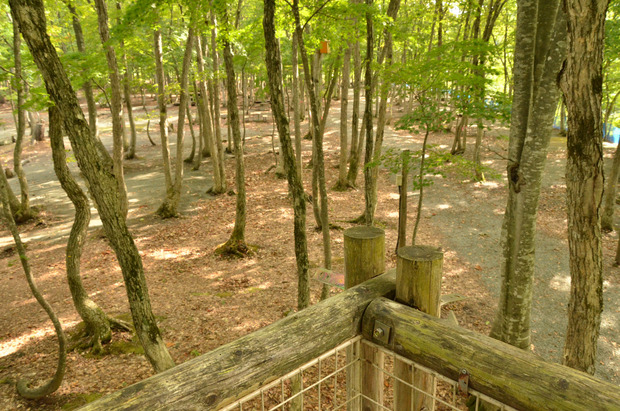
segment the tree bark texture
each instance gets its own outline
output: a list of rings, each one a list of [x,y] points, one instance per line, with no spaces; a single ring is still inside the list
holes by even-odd
[[[347,188],[347,171],[348,149],[349,145],[348,138],[348,100],[350,77],[351,48],[349,44],[344,52],[342,74],[341,92],[340,99],[341,103],[340,122],[340,137],[339,170],[339,174],[337,186],[341,189]]]
[[[98,137],[97,119],[97,110],[92,88],[91,81],[87,79],[83,84],[82,88],[87,102],[89,121],[92,136]],[[68,8],[72,16],[72,23],[76,40],[77,49],[81,53],[86,53],[86,47],[82,27],[76,10],[72,3],[68,2],[67,3]]]
[[[372,65],[374,45],[374,37],[372,16],[370,11],[366,11],[366,17],[367,37],[366,52],[365,93],[365,100],[364,121],[366,124],[366,145],[364,163],[366,165],[372,161],[374,153],[373,126],[372,113],[373,83],[373,76]],[[373,169],[364,166],[364,174],[365,188],[364,192],[365,202],[365,208],[364,215],[366,225],[372,226],[374,218],[375,201],[373,196],[375,191],[376,180],[372,179]],[[372,0],[365,0],[368,7],[372,6]]]
[[[225,189],[225,183],[222,182],[223,177],[220,172],[219,156],[212,154],[217,153],[217,149],[215,145],[215,140],[211,115],[208,102],[208,89],[207,82],[205,78],[205,66],[200,35],[195,37],[196,49],[200,90],[201,95],[198,101],[198,107],[201,113],[201,118],[203,122],[201,129],[201,139],[205,142],[211,157],[214,179],[214,185],[212,192],[215,194],[223,193]]]
[[[188,84],[190,65],[192,56],[193,38],[194,40],[193,28],[190,26],[187,37],[180,82],[180,102],[178,114],[178,119],[176,149],[175,174],[174,179],[171,185],[166,187],[166,197],[156,213],[165,218],[174,217],[178,215],[178,208],[181,195],[183,179],[183,150],[184,144],[185,112],[184,107],[186,107],[188,100]],[[172,181],[171,175],[166,181]],[[171,172],[169,164],[167,172]],[[164,145],[162,140],[162,142],[162,148]],[[168,157],[168,165],[170,160]]]
[[[602,64],[604,41],[604,26],[608,0],[587,1],[583,0],[565,1],[563,3],[568,23],[568,55],[560,83],[565,96],[568,113],[567,145],[568,151],[566,174],[568,215],[569,261],[571,276],[571,287],[568,311],[568,326],[563,356],[563,364],[594,375],[603,300],[602,278],[603,268],[601,241],[601,210],[604,185],[601,116],[602,84]]]
[[[0,180],[0,206],[2,206],[4,219],[14,239],[16,248],[29,286],[34,297],[48,315],[53,324],[58,340],[59,346],[58,350],[59,354],[56,371],[53,377],[43,385],[33,388],[29,387],[29,381],[22,379],[17,382],[17,391],[23,397],[29,399],[38,399],[50,394],[57,390],[60,386],[64,377],[66,366],[66,354],[67,340],[61,324],[51,306],[45,299],[39,290],[34,280],[31,272],[29,260],[27,257],[25,247],[22,242],[14,219],[12,215],[9,203],[8,190],[8,186],[5,181]]]
[[[247,253],[247,247],[245,243],[246,207],[245,168],[244,162],[243,149],[241,142],[241,138],[239,114],[237,103],[237,96],[236,79],[234,70],[232,48],[230,41],[224,40],[224,60],[227,77],[226,82],[227,88],[228,122],[231,126],[234,145],[234,151],[236,167],[236,186],[237,190],[235,224],[229,242],[240,252]]]
[[[113,161],[105,151],[101,150],[98,142],[91,133],[68,77],[46,31],[45,9],[41,0],[10,0],[10,6],[19,23],[22,34],[43,77],[49,96],[61,113],[64,128],[68,135],[79,166],[87,182],[102,221],[106,236],[115,252],[122,271],[136,332],[145,350],[145,354],[157,372],[170,368],[175,365],[163,341],[152,311],[141,258],[127,226],[121,203],[122,199],[119,195],[117,181],[113,168]]]
[[[296,165],[290,135],[289,122],[286,114],[284,102],[284,94],[282,90],[281,56],[276,42],[274,17],[275,11],[275,0],[265,0],[263,25],[265,41],[266,61],[272,110],[278,130],[281,148],[284,154],[284,165],[287,177],[289,188],[293,198],[295,255],[297,264],[298,284],[298,311],[309,306],[309,263],[307,247],[306,220],[306,206],[304,190],[299,169]]]
[[[565,52],[565,19],[559,8],[559,1],[538,1],[520,1],[518,5],[516,43],[514,67],[515,88],[511,124],[508,166],[509,191],[502,231],[502,243],[504,258],[498,310],[490,336],[521,348],[530,349],[530,318],[535,257],[535,244],[536,218],[541,182],[558,94],[556,80]]]
[[[214,16],[212,16],[212,23],[213,27],[211,31],[211,38],[213,78],[211,82],[212,86],[211,95],[213,99],[213,120],[215,132],[215,147],[216,151],[212,152],[212,156],[218,156],[218,162],[219,170],[222,186],[222,193],[226,191],[226,181],[224,155],[224,149],[222,144],[220,104],[219,65],[219,59],[216,38],[217,34],[216,21]]]
[[[25,101],[25,97],[22,73],[21,48],[21,37],[17,20],[13,18],[13,43],[14,65],[14,74],[15,89],[17,97],[16,106],[17,116],[16,135],[13,159],[14,170],[19,182],[21,194],[21,198],[19,210],[15,215],[17,221],[23,221],[31,218],[31,212],[29,200],[29,191],[27,179],[21,163],[21,158],[26,122],[24,106]]]
[[[92,346],[94,352],[99,353],[102,348],[101,344],[108,342],[111,338],[110,324],[104,311],[90,298],[83,285],[80,274],[80,262],[89,224],[91,217],[89,200],[72,175],[67,165],[65,150],[62,134],[62,121],[61,116],[56,107],[49,107],[49,134],[55,173],[63,189],[75,207],[75,219],[69,237],[66,250],[66,268],[69,287],[75,308],[84,322],[87,334],[92,336]]]
[[[128,204],[127,191],[124,178],[123,161],[124,142],[123,141],[123,129],[121,85],[116,55],[114,48],[110,41],[110,34],[108,24],[108,15],[105,0],[95,0],[95,4],[97,11],[99,32],[102,44],[106,52],[106,59],[108,67],[108,73],[110,81],[111,97],[111,107],[113,135],[113,166],[114,172],[117,182],[117,188],[120,200],[120,210],[125,219],[127,217],[128,209]]]
[[[321,128],[319,120],[319,109],[318,98],[312,83],[309,63],[304,41],[299,12],[299,0],[294,0],[293,5],[293,11],[296,27],[296,34],[302,59],[306,87],[310,101],[310,105],[312,114],[313,143],[314,161],[313,167],[317,169],[317,175],[320,199],[320,210],[324,258],[324,266],[327,270],[331,268],[331,243],[329,227],[328,208],[328,203],[325,176],[323,145],[323,137],[321,133]]]

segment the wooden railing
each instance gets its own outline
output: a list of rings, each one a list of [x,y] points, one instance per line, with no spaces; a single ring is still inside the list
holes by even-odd
[[[457,382],[466,371],[469,388],[516,409],[555,410],[620,410],[620,387],[558,364],[549,363],[532,354],[477,333],[469,331],[392,300],[396,289],[396,274],[393,270],[352,287],[337,295],[194,359],[107,396],[82,408],[86,410],[216,410],[293,371],[324,353],[360,334],[367,340]],[[356,403],[360,409],[376,409],[371,405],[384,384],[365,380],[376,379],[379,366],[372,364],[373,357],[367,353],[358,370],[347,376],[347,383],[361,388],[361,398],[370,400]],[[421,277],[426,285],[414,287],[413,296],[421,289],[436,287],[437,264],[423,262],[409,264],[416,254],[406,250],[399,259],[397,287],[410,287],[402,276],[412,275],[412,282]],[[401,394],[394,393],[393,409],[401,411],[411,408],[401,403],[404,390],[400,387]],[[376,271],[377,264],[348,264],[357,270],[354,283],[364,279],[358,272],[366,266]],[[376,232],[371,232],[371,241],[376,241]],[[397,295],[406,296],[411,294],[401,290]],[[439,300],[431,298],[433,306]]]

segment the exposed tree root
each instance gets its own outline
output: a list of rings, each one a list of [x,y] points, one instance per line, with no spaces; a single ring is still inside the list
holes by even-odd
[[[228,241],[222,244],[215,249],[214,252],[217,255],[228,258],[244,258],[251,255],[253,253],[244,240],[229,239]]]
[[[172,206],[168,200],[165,200],[159,208],[157,209],[156,214],[162,218],[163,219],[171,218],[175,218],[178,217],[178,213],[176,209]]]

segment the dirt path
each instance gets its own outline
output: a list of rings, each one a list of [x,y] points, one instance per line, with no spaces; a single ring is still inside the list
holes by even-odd
[[[498,302],[503,259],[500,242],[502,224],[506,203],[505,172],[502,179],[479,183],[438,180],[425,193],[423,212],[424,223],[430,225],[443,239],[441,245],[444,249],[453,251],[465,261],[464,271],[478,272],[494,307]],[[567,309],[570,287],[570,273],[568,263],[568,244],[566,232],[565,183],[565,138],[553,137],[543,178],[537,227],[534,289],[532,309],[532,350],[547,360],[561,362],[567,322]],[[620,293],[620,269],[611,266],[618,234],[609,234],[604,237],[604,311],[602,317],[597,369],[596,376],[620,384],[620,301],[617,297]],[[484,163],[502,173],[506,162],[487,150]],[[403,146],[406,138],[404,132],[392,132],[386,135],[386,146]],[[450,143],[451,136],[437,137],[442,144]],[[418,143],[409,145],[411,149],[418,149],[422,146]],[[614,147],[607,147],[608,158]]]
[[[163,177],[160,163],[161,147],[151,147],[143,132],[139,137],[138,160],[127,161],[126,173],[130,202],[129,220],[144,261],[152,302],[173,357],[178,364],[281,318],[295,308],[296,288],[292,233],[292,215],[285,181],[276,179],[270,169],[276,159],[271,151],[273,123],[251,123],[247,124],[246,151],[246,179],[248,186],[248,242],[258,245],[256,256],[238,261],[216,259],[211,250],[228,238],[234,217],[234,196],[209,197],[211,163],[207,159],[198,172],[186,168],[180,218],[163,221],[152,216],[163,197]],[[426,190],[419,243],[441,246],[445,252],[443,291],[468,295],[468,300],[450,305],[463,326],[487,333],[498,297],[501,258],[500,237],[506,190],[502,180],[479,184],[451,174]],[[10,384],[16,375],[50,375],[54,367],[56,345],[47,319],[32,300],[14,254],[5,251],[12,241],[5,230],[0,233],[0,272],[8,279],[0,284],[0,409],[55,409],[89,395],[110,392],[149,376],[152,371],[143,356],[124,354],[97,359],[75,351],[69,354],[69,370],[64,386],[45,403],[29,403],[17,398]],[[552,145],[544,181],[538,224],[536,270],[537,274],[532,317],[532,350],[552,362],[560,359],[566,324],[566,305],[569,285],[564,196],[564,154],[562,140],[556,139]],[[71,305],[64,277],[64,242],[72,221],[72,209],[53,174],[48,147],[44,145],[29,147],[25,167],[35,204],[44,208],[42,225],[24,227],[35,272],[68,330],[80,321]],[[604,238],[605,274],[605,309],[599,344],[598,376],[620,384],[620,345],[619,269],[610,267],[618,235],[612,233]],[[84,282],[94,299],[109,313],[124,313],[128,311],[122,280],[113,253],[101,238],[88,238],[83,263]],[[377,220],[385,226],[388,264],[393,266],[397,219],[397,189],[386,173],[380,176]],[[345,222],[359,215],[363,208],[363,192],[355,190],[342,193],[330,191],[330,220],[344,228],[351,226]],[[328,187],[333,185],[337,176],[339,107],[334,101],[325,141]],[[389,129],[385,146],[419,148],[422,137]],[[309,229],[309,250],[312,267],[321,266],[321,234]],[[332,230],[333,270],[343,270],[342,231]],[[483,161],[501,173],[506,162],[487,150]],[[451,134],[432,135],[433,144],[450,145]],[[233,187],[234,160],[227,156],[228,187]],[[507,141],[489,138],[489,143],[499,153]],[[304,162],[310,159],[311,141],[303,141]],[[6,161],[13,146],[0,147],[0,158]],[[304,185],[310,190],[310,171],[304,170]],[[313,299],[317,298],[321,285],[313,282]],[[415,209],[411,200],[409,222],[414,221]],[[313,226],[312,211],[308,207],[308,228]],[[93,215],[92,230],[101,223]],[[124,341],[131,337],[121,334],[114,339]],[[268,112],[265,104],[253,111]],[[110,138],[105,132],[102,139],[109,145]]]

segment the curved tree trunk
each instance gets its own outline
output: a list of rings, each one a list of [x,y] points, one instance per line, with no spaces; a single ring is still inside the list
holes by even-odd
[[[41,0],[10,0],[10,6],[28,45],[34,60],[44,79],[49,96],[61,113],[64,128],[68,135],[77,160],[78,165],[89,185],[89,190],[95,201],[107,237],[111,246],[115,252],[121,268],[135,328],[146,354],[156,373],[172,367],[174,363],[163,341],[151,308],[141,257],[126,224],[126,219],[122,212],[122,198],[118,192],[118,183],[113,171],[113,161],[105,151],[101,150],[84,117],[68,77],[46,31],[46,22],[44,6]]]
[[[298,311],[309,306],[309,282],[308,273],[309,265],[307,248],[306,225],[306,206],[304,190],[299,170],[296,166],[290,136],[289,124],[284,107],[284,95],[282,89],[281,59],[276,40],[274,19],[275,9],[275,0],[265,0],[263,27],[265,39],[266,61],[272,109],[280,137],[280,142],[284,155],[284,164],[288,180],[289,187],[293,198],[295,251],[298,277]]]
[[[568,152],[566,174],[568,215],[569,263],[571,275],[571,288],[568,309],[568,325],[563,357],[563,364],[591,374],[595,373],[598,340],[603,304],[603,266],[600,219],[604,184],[601,118],[602,83],[602,62],[604,43],[604,29],[606,12],[609,0],[594,1],[576,0],[564,3],[568,24],[568,56],[560,83],[565,96],[568,114],[567,144]]]
[[[117,188],[120,198],[121,213],[126,219],[128,211],[128,204],[127,191],[124,178],[123,161],[123,153],[124,149],[121,86],[115,50],[110,42],[110,36],[108,24],[108,15],[105,0],[95,0],[98,18],[98,24],[101,41],[105,48],[110,82],[111,94],[111,108],[113,131],[113,164],[114,174],[117,180]]]
[[[75,219],[70,233],[66,251],[66,262],[67,278],[73,301],[76,310],[84,322],[87,335],[92,336],[91,344],[94,353],[100,353],[102,349],[101,344],[108,342],[111,338],[110,323],[105,313],[95,302],[91,300],[82,283],[80,273],[80,260],[91,216],[88,198],[72,176],[67,164],[64,143],[63,144],[61,117],[56,107],[49,107],[49,134],[55,173],[62,187],[75,207]]]
[[[26,251],[22,242],[10,209],[7,186],[0,180],[0,206],[2,207],[5,221],[14,239],[15,243],[26,278],[32,293],[37,301],[47,313],[54,326],[59,343],[59,356],[56,371],[54,375],[48,382],[41,386],[34,388],[29,388],[29,382],[25,380],[19,380],[17,384],[17,391],[23,397],[29,399],[38,399],[50,394],[57,390],[60,386],[64,377],[66,366],[66,357],[67,341],[66,336],[58,319],[51,306],[45,299],[38,289],[31,273],[29,260],[26,255]]]

